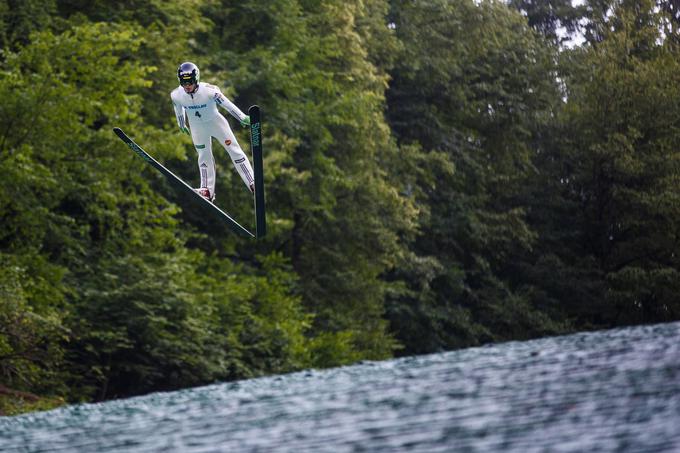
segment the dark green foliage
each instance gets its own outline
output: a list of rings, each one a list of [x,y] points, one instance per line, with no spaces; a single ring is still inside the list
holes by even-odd
[[[2,143],[3,188],[2,197],[3,228],[0,233],[7,255],[3,255],[3,320],[1,365],[5,383],[19,389],[48,391],[77,399],[106,398],[274,372],[290,371],[308,364],[303,334],[309,321],[288,288],[293,279],[283,260],[268,256],[258,260],[261,271],[222,264],[220,260],[186,248],[188,228],[178,227],[177,208],[152,190],[149,184],[163,183],[111,134],[110,124],[127,124],[136,134],[154,142],[159,158],[178,157],[176,137],[157,131],[144,122],[139,89],[152,85],[148,78],[155,68],[141,65],[129,57],[146,42],[145,32],[118,25],[88,24],[58,35],[47,32],[32,36],[32,43],[17,53],[6,53],[9,70],[2,73],[4,102],[0,114],[6,127]],[[215,317],[221,306],[241,304],[242,317]]]
[[[552,42],[559,43],[567,39],[578,31],[579,20],[581,20],[586,13],[586,7],[580,4],[576,7],[571,0],[510,0],[509,5],[519,10],[527,19],[529,26],[542,34]]]
[[[660,32],[664,17],[653,10],[653,2],[641,2],[633,8],[621,7],[610,21],[618,25],[603,36],[604,40],[597,45],[567,54],[569,97],[561,122],[561,136],[550,156],[550,171],[553,178],[551,208],[554,214],[558,209],[572,218],[569,224],[543,224],[551,243],[544,252],[557,255],[561,261],[571,267],[577,265],[582,271],[577,284],[587,289],[588,297],[575,298],[563,307],[572,317],[607,326],[628,323],[664,321],[677,318],[679,304],[673,290],[677,268],[678,238],[677,184],[679,172],[677,151],[680,144],[678,133],[678,66],[676,48],[672,41],[661,42]]]
[[[395,344],[388,334],[382,304],[385,285],[379,278],[400,251],[395,232],[412,228],[413,208],[386,180],[379,162],[394,159],[396,149],[382,115],[386,74],[364,57],[375,27],[386,37],[385,47],[394,38],[373,12],[382,2],[335,2],[315,3],[246,1],[235,7],[222,2],[206,10],[216,23],[216,32],[209,38],[220,50],[213,56],[212,66],[222,65],[226,80],[242,87],[236,100],[242,104],[258,102],[263,107],[268,147],[266,159],[269,215],[273,226],[270,241],[290,256],[294,270],[300,277],[300,292],[304,305],[315,314],[311,333],[322,336],[313,342],[314,355],[323,366],[347,363],[360,358],[382,358],[390,356]],[[243,28],[232,27],[232,23],[245,23]],[[249,34],[253,40],[254,47],[246,39]],[[245,66],[237,70],[236,60]]]
[[[675,2],[592,0],[575,9],[567,2],[384,1],[225,0],[179,1],[4,1],[0,1],[0,125],[0,385],[6,395],[27,396],[32,408],[50,407],[62,400],[96,400],[312,368],[593,328],[679,319],[678,291],[680,76]],[[187,59],[201,66],[203,80],[218,85],[243,110],[256,103],[262,107],[269,233],[264,241],[245,241],[204,217],[116,138],[110,128],[120,126],[164,164],[191,183],[198,179],[193,145],[177,132],[169,93],[177,84],[175,68]],[[214,142],[218,173],[218,205],[252,228],[252,201],[222,148]],[[558,47],[557,25],[572,27],[583,17],[586,43],[572,50]],[[241,145],[249,152],[247,133],[230,119]],[[24,402],[2,400],[0,411],[16,412]],[[37,402],[32,393],[50,398]]]
[[[394,80],[388,93],[390,122],[402,143],[418,142],[432,153],[432,158],[446,161],[427,175],[434,173],[432,180],[414,181],[422,187],[414,195],[431,209],[421,223],[422,234],[414,244],[414,254],[396,276],[406,279],[409,292],[391,302],[391,316],[409,336],[426,338],[435,348],[449,348],[495,340],[523,337],[558,331],[554,323],[540,313],[521,295],[513,292],[507,273],[517,256],[531,249],[537,235],[526,222],[526,207],[522,198],[525,184],[534,174],[530,144],[532,129],[548,112],[556,91],[550,77],[554,68],[550,61],[550,49],[534,36],[517,14],[499,4],[437,1],[424,3],[395,2],[394,17],[398,36],[406,46],[393,72]],[[408,324],[413,314],[421,322],[415,325]]]
[[[61,342],[68,337],[69,332],[63,325],[63,313],[58,309],[63,308],[63,287],[59,284],[62,274],[60,269],[48,263],[40,256],[27,254],[13,255],[0,254],[0,261],[3,271],[0,275],[0,382],[14,385],[18,383],[23,387],[39,392],[65,392],[64,386],[57,370],[63,358],[64,350]]]
[[[14,50],[19,46],[27,44],[31,33],[49,28],[56,25],[61,22],[59,17],[55,17],[56,7],[56,0],[0,0],[0,48]]]

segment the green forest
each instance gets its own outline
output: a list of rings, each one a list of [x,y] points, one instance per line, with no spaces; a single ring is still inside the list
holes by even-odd
[[[581,331],[680,320],[680,5],[677,0],[587,0],[574,7],[569,0],[340,0],[124,0],[0,0],[0,415],[48,408],[67,403],[98,401],[226,381]],[[168,168],[196,187],[196,149],[176,125],[170,94],[178,85],[177,66],[186,60],[201,68],[201,81],[217,85],[244,113],[253,103],[261,106],[268,234],[258,241],[235,236],[225,225],[207,218],[117,138],[111,128],[119,127]],[[224,150],[216,145],[218,205],[250,230],[254,224],[253,201]],[[225,114],[247,155],[251,155],[247,130]]]

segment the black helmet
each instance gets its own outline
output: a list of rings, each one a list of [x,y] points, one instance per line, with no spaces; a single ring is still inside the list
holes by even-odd
[[[177,73],[178,78],[180,85],[194,84],[198,85],[200,78],[200,73],[198,67],[194,63],[190,62],[183,62],[179,67]]]

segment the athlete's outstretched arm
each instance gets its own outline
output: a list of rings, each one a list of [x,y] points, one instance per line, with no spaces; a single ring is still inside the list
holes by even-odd
[[[173,106],[175,111],[176,119],[179,127],[181,131],[187,134],[190,134],[187,123],[185,114],[185,110],[183,106],[177,104],[177,103],[173,102]]]
[[[245,114],[231,101],[222,93],[219,90],[215,95],[215,101],[218,106],[224,109],[228,112],[234,117],[243,125],[244,123],[249,124],[249,117]]]

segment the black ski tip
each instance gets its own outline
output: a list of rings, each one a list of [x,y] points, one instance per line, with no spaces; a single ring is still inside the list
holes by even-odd
[[[118,127],[114,127],[113,130],[114,133],[120,138],[124,140],[127,137],[125,133]]]

